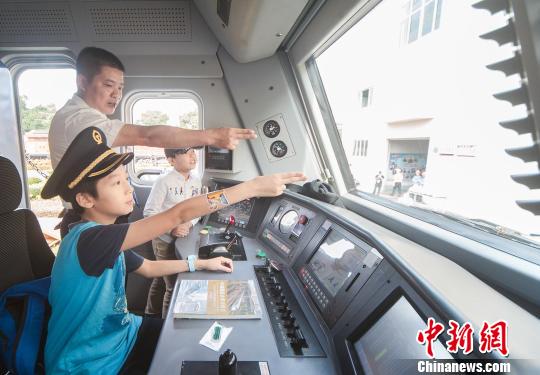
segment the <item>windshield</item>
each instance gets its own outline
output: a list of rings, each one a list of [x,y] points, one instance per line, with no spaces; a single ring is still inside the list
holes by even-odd
[[[511,236],[540,244],[540,220],[514,202],[524,199],[538,199],[538,194],[511,180],[510,175],[537,172],[537,163],[525,163],[506,154],[504,149],[532,145],[531,135],[519,135],[500,126],[498,122],[526,117],[526,105],[513,106],[507,102],[498,100],[492,95],[519,87],[521,80],[520,74],[506,77],[503,73],[487,69],[487,65],[512,57],[516,49],[511,43],[501,46],[478,36],[507,24],[507,17],[503,12],[495,15],[472,7],[470,1],[416,0],[407,1],[383,0],[349,30],[315,59],[316,63],[354,182],[356,191],[363,196],[403,207],[410,206],[443,214],[448,218],[503,237]]]

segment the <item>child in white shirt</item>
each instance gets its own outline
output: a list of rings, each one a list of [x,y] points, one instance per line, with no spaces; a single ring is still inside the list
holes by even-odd
[[[197,154],[194,148],[178,148],[176,149],[165,149],[165,154],[173,169],[168,173],[157,180],[154,184],[147,200],[143,213],[145,217],[154,215],[164,211],[184,200],[192,197],[201,194],[201,180],[191,173],[197,164]],[[145,313],[151,315],[161,314],[164,319],[167,313],[176,279],[176,274],[154,279],[149,291]],[[191,221],[181,224],[172,230],[151,241],[156,260],[172,260],[176,259],[174,244],[176,237],[184,237],[188,235],[191,228],[198,222],[199,217]]]

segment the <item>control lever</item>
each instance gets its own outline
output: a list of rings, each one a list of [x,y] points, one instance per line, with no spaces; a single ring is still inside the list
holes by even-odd
[[[282,294],[279,298],[279,299],[276,303],[276,305],[280,306],[285,305],[287,305],[285,296],[283,295]]]
[[[288,307],[288,303],[286,302],[284,302],[278,309],[279,312],[284,312],[286,311]]]
[[[302,347],[308,347],[307,342],[303,333],[300,328],[295,329],[294,335],[301,346]]]
[[[269,260],[268,265],[270,269],[273,269],[278,272],[281,272],[282,268],[282,264],[275,260]]]
[[[274,296],[278,296],[282,291],[282,289],[281,285],[277,284],[278,285],[273,285],[271,288],[272,293]]]
[[[296,354],[302,354],[302,343],[298,340],[296,336],[292,336],[290,340],[290,344]]]
[[[235,233],[233,237],[226,247],[226,250],[229,251],[232,246],[237,238],[239,236]]]
[[[286,307],[283,311],[282,315],[281,316],[283,320],[289,320],[292,315],[292,311],[287,308]]]
[[[266,258],[266,260],[264,268],[264,272],[270,275],[273,274],[272,268],[270,264],[270,262],[268,258]]]
[[[287,328],[292,328],[294,333],[294,329],[299,328],[295,325],[296,319],[291,313],[291,315],[289,318],[285,319],[285,324],[283,325]]]
[[[238,375],[238,363],[237,358],[234,352],[229,349],[227,349],[224,353],[220,355],[218,363],[218,375]]]
[[[293,333],[290,340],[290,344],[293,349],[295,353],[300,354],[302,353],[302,347],[307,348],[308,346],[305,338],[302,332],[299,328],[296,328]]]
[[[229,229],[232,224],[234,227],[235,221],[235,217],[232,215],[230,215],[228,223],[225,229],[225,234],[227,234],[229,233]]]

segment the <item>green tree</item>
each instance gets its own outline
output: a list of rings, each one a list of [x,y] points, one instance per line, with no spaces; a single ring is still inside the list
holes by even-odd
[[[140,119],[135,123],[142,125],[160,125],[167,124],[169,118],[167,114],[162,112],[153,110],[149,110],[142,113]]]
[[[199,127],[198,111],[192,111],[182,115],[179,119],[179,123],[181,128],[192,129],[198,129]]]
[[[52,118],[56,112],[55,104],[38,105],[30,109],[27,104],[28,98],[24,95],[19,96],[19,97],[19,106],[23,131],[26,132],[32,130],[42,130],[49,129]]]

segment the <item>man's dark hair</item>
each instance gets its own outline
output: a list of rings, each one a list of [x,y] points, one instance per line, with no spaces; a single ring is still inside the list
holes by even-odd
[[[106,50],[95,47],[86,47],[78,54],[76,62],[76,68],[77,74],[83,75],[90,82],[98,74],[99,74],[103,66],[108,66],[125,72],[124,66],[118,57]]]
[[[76,200],[76,195],[79,193],[86,193],[95,198],[98,198],[97,185],[96,187],[98,179],[85,179],[75,186],[73,190],[67,191],[61,194],[61,198],[67,202],[71,203],[73,209],[76,213],[80,215],[84,212],[84,208],[79,205]]]

